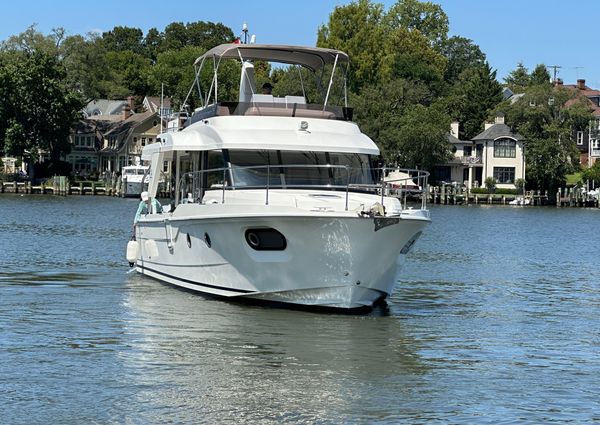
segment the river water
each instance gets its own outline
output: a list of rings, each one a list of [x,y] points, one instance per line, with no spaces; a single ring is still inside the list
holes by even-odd
[[[105,197],[0,196],[0,422],[9,424],[54,423],[455,423],[600,423],[600,210],[471,206],[432,207],[433,222],[408,256],[403,276],[387,307],[362,316],[323,314],[228,303],[191,294],[128,271],[124,253],[137,201]]]

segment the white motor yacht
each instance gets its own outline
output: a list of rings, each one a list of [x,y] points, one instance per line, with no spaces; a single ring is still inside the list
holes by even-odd
[[[189,290],[240,300],[248,299],[306,307],[324,307],[348,310],[369,308],[391,294],[398,279],[400,260],[411,248],[430,221],[425,195],[411,207],[396,197],[386,196],[386,177],[394,170],[376,167],[377,145],[352,122],[352,109],[346,105],[346,74],[349,57],[343,52],[331,49],[257,44],[224,44],[210,50],[195,61],[196,79],[193,89],[198,91],[202,102],[182,128],[160,134],[158,142],[144,147],[142,159],[151,163],[150,198],[155,197],[163,165],[169,162],[174,184],[173,202],[168,212],[150,210],[137,222],[134,248],[128,251],[128,259],[140,273]],[[254,67],[266,62],[298,68],[299,87],[279,96],[257,93]],[[228,61],[239,66],[239,98],[234,101],[221,101],[218,96],[223,79],[219,73]],[[325,77],[322,91],[319,104],[309,101],[310,87],[305,79],[308,71]],[[426,189],[428,173],[417,170],[400,170],[409,183]],[[341,86],[338,97],[342,106],[331,106],[336,83]],[[207,75],[206,68],[211,76],[207,90],[200,91]]]
[[[150,179],[149,172],[149,166],[139,165],[128,165],[121,168],[125,196],[132,197],[138,197],[147,187]]]

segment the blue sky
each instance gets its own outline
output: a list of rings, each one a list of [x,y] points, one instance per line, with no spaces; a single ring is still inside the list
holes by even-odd
[[[329,15],[335,6],[348,3],[343,0],[310,0],[298,1],[280,0],[250,1],[228,0],[223,1],[189,0],[166,1],[106,0],[101,2],[29,0],[25,3],[11,2],[2,5],[2,25],[0,29],[0,39],[4,39],[25,29],[35,22],[41,32],[48,33],[55,27],[64,27],[68,34],[84,34],[91,31],[106,31],[118,25],[138,27],[145,31],[154,26],[160,30],[173,21],[190,22],[201,20],[224,23],[238,33],[243,22],[248,22],[250,32],[257,35],[257,42],[268,43],[315,45],[318,26],[327,22]],[[521,62],[531,70],[539,63],[562,66],[558,75],[567,83],[574,83],[577,78],[585,78],[588,85],[600,89],[600,55],[596,49],[599,26],[596,18],[600,16],[600,0],[559,1],[553,0],[432,0],[442,6],[450,21],[450,34],[469,38],[478,44],[501,79]],[[396,1],[384,0],[380,2],[388,7]]]

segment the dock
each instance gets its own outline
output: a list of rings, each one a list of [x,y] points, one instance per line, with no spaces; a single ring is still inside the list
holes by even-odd
[[[546,206],[569,207],[600,208],[600,204],[598,198],[588,194],[584,194],[575,188],[567,188],[559,190],[556,196],[556,202],[551,202],[548,192],[534,191],[527,191],[523,194],[476,193],[460,188],[453,188],[433,186],[429,186],[427,192],[428,202],[432,204],[447,205],[514,205],[513,201],[517,200],[517,205],[526,206]]]
[[[0,181],[0,193],[25,194],[45,194],[61,196],[71,196],[75,195],[84,196],[96,196],[101,195],[106,196],[125,197],[129,195],[126,192],[126,185],[120,177],[113,179],[94,181],[80,181],[71,183],[67,177],[63,176],[56,176],[36,185],[29,181],[18,182],[18,181]],[[168,197],[167,193],[161,192],[159,197]]]

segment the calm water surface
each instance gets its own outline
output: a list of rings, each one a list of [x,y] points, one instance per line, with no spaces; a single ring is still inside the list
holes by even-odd
[[[187,293],[128,271],[124,253],[137,201],[101,197],[0,196],[0,422],[9,424],[50,423],[397,423],[600,423],[600,210],[493,207],[433,207],[433,222],[410,255],[402,278],[386,309],[364,316],[321,314],[232,304]]]

